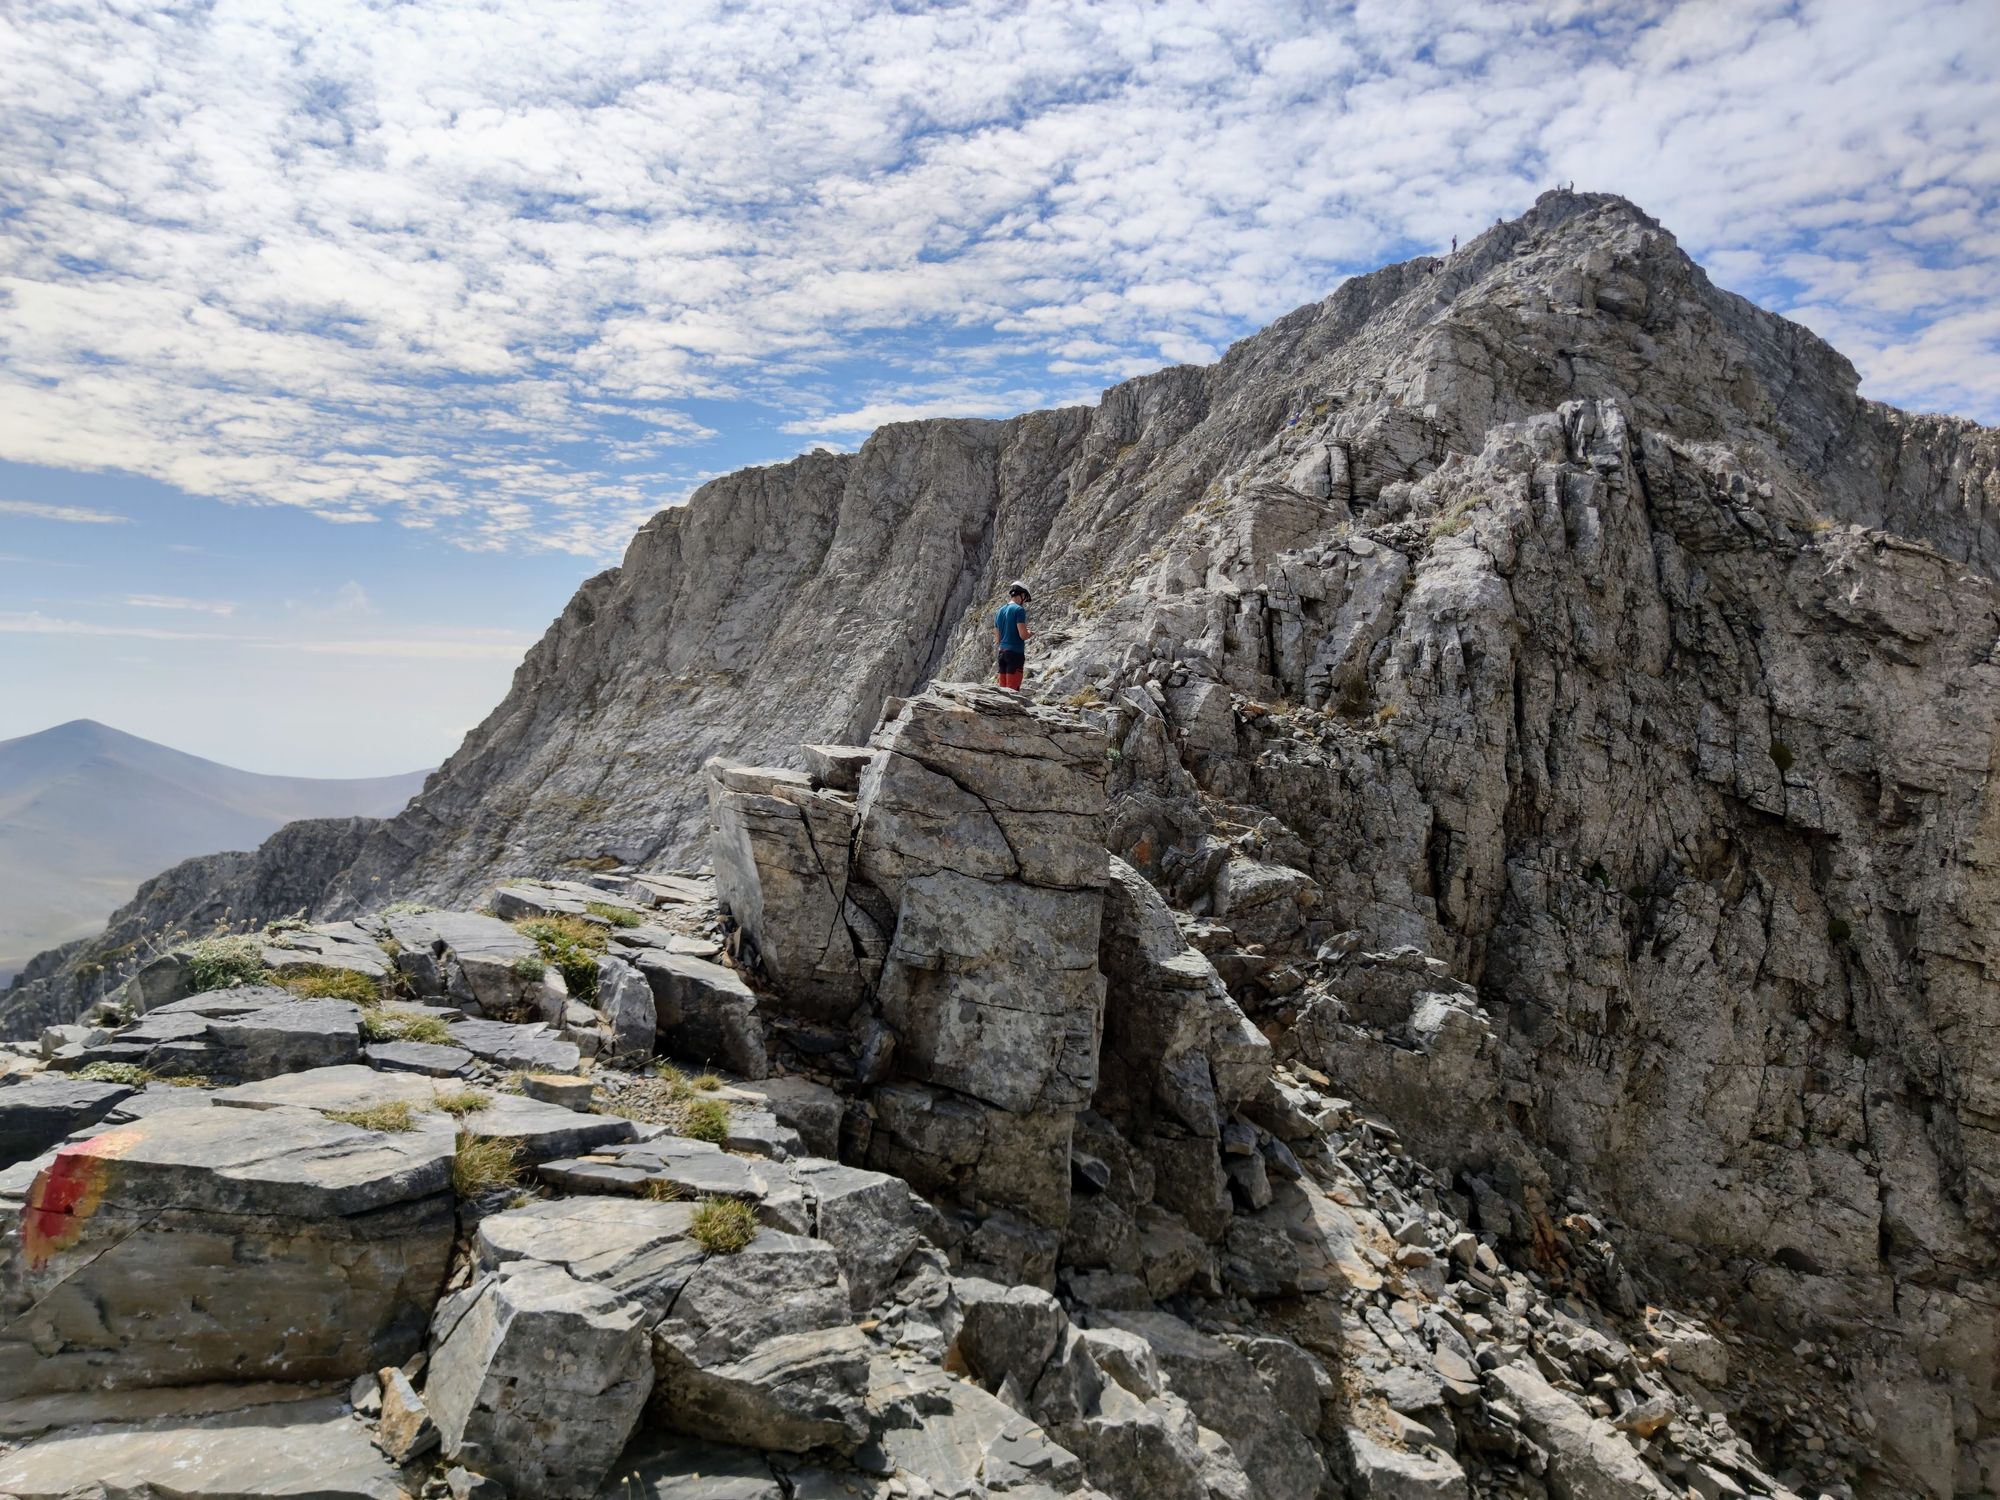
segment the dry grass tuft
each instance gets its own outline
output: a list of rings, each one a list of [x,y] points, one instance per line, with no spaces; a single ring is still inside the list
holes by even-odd
[[[368,1130],[391,1133],[409,1132],[416,1127],[411,1105],[406,1102],[395,1101],[351,1110],[332,1110],[324,1111],[327,1118]]]
[[[756,1236],[758,1227],[751,1207],[738,1200],[710,1196],[695,1210],[690,1234],[706,1251],[719,1254],[735,1254],[748,1246]]]
[[[514,1187],[520,1179],[520,1168],[515,1143],[499,1138],[484,1138],[462,1132],[458,1137],[453,1166],[453,1183],[456,1193],[462,1197],[476,1197],[491,1191]]]

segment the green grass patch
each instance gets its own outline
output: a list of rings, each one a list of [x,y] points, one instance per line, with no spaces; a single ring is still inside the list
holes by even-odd
[[[646,1200],[658,1202],[673,1202],[683,1200],[686,1196],[686,1190],[681,1184],[665,1179],[654,1179],[647,1182],[643,1195]]]
[[[453,1091],[439,1093],[434,1100],[435,1108],[458,1117],[488,1109],[493,1101],[489,1095],[477,1089],[466,1088]]]
[[[604,902],[586,902],[585,911],[617,928],[634,928],[642,925],[643,917],[637,912],[629,908]]]
[[[101,1061],[88,1064],[76,1072],[75,1076],[84,1080],[137,1087],[143,1087],[153,1081],[155,1075],[139,1065],[131,1063]]]
[[[329,1118],[367,1130],[390,1133],[408,1132],[416,1128],[412,1106],[408,1102],[394,1101],[352,1110],[328,1110],[323,1112]]]
[[[525,919],[514,923],[516,929],[535,943],[545,964],[561,973],[570,996],[586,1004],[593,1003],[596,994],[597,960],[608,946],[608,934],[602,926],[577,916],[557,916]]]
[[[697,1208],[692,1218],[691,1235],[706,1251],[718,1254],[735,1254],[747,1247],[756,1236],[758,1226],[751,1208],[739,1200],[709,1196]]]
[[[719,1145],[727,1138],[729,1107],[727,1101],[716,1099],[695,1099],[688,1104],[684,1123],[678,1133],[688,1138]]]
[[[259,982],[265,977],[262,944],[248,935],[217,935],[197,940],[179,950],[185,957],[191,993],[201,993]]]
[[[420,915],[434,911],[436,908],[426,903],[410,900],[400,900],[389,903],[383,910],[383,915]]]
[[[382,998],[380,985],[375,979],[358,971],[323,966],[287,972],[280,981],[285,990],[301,998],[327,998],[347,1001],[365,1007],[377,1006]]]
[[[520,1167],[515,1144],[504,1139],[479,1137],[462,1132],[458,1137],[452,1172],[454,1189],[460,1197],[476,1197],[488,1192],[515,1186],[520,1179]]]
[[[723,1081],[720,1076],[708,1071],[688,1081],[693,1090],[701,1092],[713,1092],[723,1086]]]

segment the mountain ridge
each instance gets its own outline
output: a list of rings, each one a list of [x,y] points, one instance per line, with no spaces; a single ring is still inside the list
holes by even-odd
[[[1624,1242],[1658,1274],[1793,1342],[1839,1349],[1828,1397],[1863,1412],[1909,1492],[1948,1495],[1997,1451],[2000,1262],[1985,1231],[2000,1200],[2000,1058],[1962,1041],[2000,1028],[2000,802],[1991,783],[2000,701],[2000,432],[1863,400],[1853,366],[1816,335],[1715,286],[1649,215],[1611,195],[1553,194],[1455,254],[1384,267],[1234,345],[1215,366],[1170,368],[1111,388],[1097,407],[885,426],[854,452],[722,475],[639,531],[620,566],[590,579],[527,656],[503,699],[402,814],[379,825],[290,829],[256,879],[311,869],[314,915],[350,917],[397,898],[475,905],[495,880],[698,861],[711,818],[703,765],[716,756],[798,768],[806,745],[856,741],[925,681],[988,675],[988,610],[1012,576],[1035,585],[1030,693],[1104,712],[1114,746],[1105,841],[1228,957],[1228,987],[1259,1024],[1290,1031],[1315,1067],[1478,1198],[1480,1183],[1529,1180],[1552,1215],[1572,1194],[1626,1220]],[[1419,1015],[1343,955],[1388,955],[1476,991],[1494,1025],[1437,1053],[1408,1044]],[[208,871],[120,914],[124,934],[162,930],[195,904],[253,922],[280,915],[239,872]],[[63,1007],[93,985],[87,946],[8,995],[10,1010]]]
[[[9,891],[6,913],[0,917],[0,978],[11,974],[39,950],[83,937],[97,929],[146,877],[180,860],[233,848],[254,847],[288,822],[334,813],[380,814],[396,811],[420,788],[427,772],[368,778],[305,778],[244,771],[135,736],[94,720],[79,719],[0,742],[0,885]]]

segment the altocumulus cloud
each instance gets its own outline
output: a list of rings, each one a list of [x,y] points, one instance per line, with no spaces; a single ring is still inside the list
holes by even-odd
[[[0,107],[0,456],[45,464],[131,469],[222,500],[291,503],[339,522],[386,518],[472,546],[603,551],[686,482],[671,455],[711,435],[694,403],[750,402],[784,432],[853,438],[877,418],[941,411],[996,412],[1079,395],[1158,363],[1212,358],[1228,341],[1374,263],[1472,233],[1558,179],[1624,192],[1661,217],[1731,285],[1802,317],[1858,359],[1871,395],[2000,417],[2000,112],[1993,109],[2000,12],[1989,0],[1671,5],[1650,0],[1312,3],[977,0],[933,11],[907,5],[442,3],[380,7],[344,0],[80,7],[25,0],[0,12],[8,82]]]

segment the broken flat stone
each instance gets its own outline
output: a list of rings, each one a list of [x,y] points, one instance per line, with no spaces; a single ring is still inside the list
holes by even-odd
[[[129,1496],[172,1496],[182,1500],[400,1500],[405,1495],[397,1468],[370,1442],[367,1430],[347,1416],[338,1397],[252,1407],[226,1413],[164,1417],[136,1423],[107,1424],[60,1432],[0,1458],[0,1492],[24,1500],[57,1500],[84,1492]]]
[[[573,1072],[582,1059],[577,1045],[564,1040],[544,1026],[468,1018],[448,1025],[454,1043],[504,1069],[536,1070],[562,1073]]]
[[[365,1060],[370,1067],[378,1070],[410,1072],[436,1077],[455,1077],[463,1074],[473,1062],[473,1053],[462,1048],[431,1043],[403,1041],[368,1044],[364,1050]]]
[[[73,1131],[99,1121],[135,1091],[129,1086],[78,1079],[62,1074],[41,1074],[0,1084],[0,1167],[10,1166],[40,1154]]]

